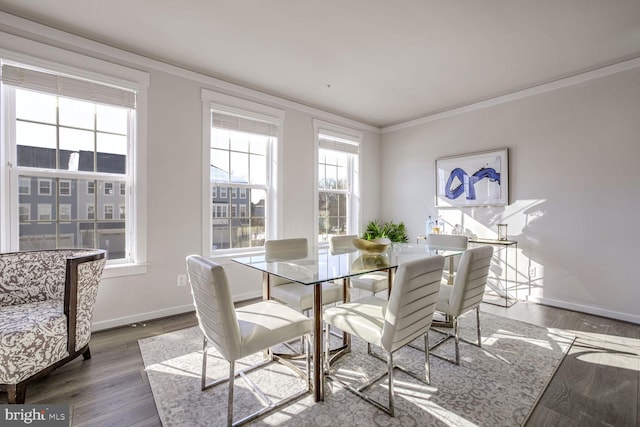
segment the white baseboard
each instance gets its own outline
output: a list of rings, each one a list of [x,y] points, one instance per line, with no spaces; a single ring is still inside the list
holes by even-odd
[[[563,301],[539,297],[529,296],[528,301],[545,305],[591,314],[599,316],[628,322],[638,324],[640,324],[640,316],[627,313],[623,313],[585,305],[570,303]]]
[[[92,332],[118,327],[150,320],[194,311],[193,303],[188,305],[178,306],[156,311],[141,313],[129,316],[112,319],[103,321],[93,322],[92,327]]]
[[[194,311],[194,307],[192,303],[187,305],[172,307],[160,310],[142,313],[118,318],[95,322],[92,325],[92,332],[94,332],[146,321]],[[234,302],[248,300],[261,297],[261,292],[249,292],[242,294],[234,295],[233,298]]]

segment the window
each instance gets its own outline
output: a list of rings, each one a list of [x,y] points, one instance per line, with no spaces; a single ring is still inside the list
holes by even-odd
[[[71,205],[69,204],[60,204],[59,207],[59,220],[62,221],[67,221],[71,220]]]
[[[91,203],[86,205],[86,210],[87,216],[86,214],[86,219],[90,220],[94,220],[95,218],[95,205]]]
[[[51,195],[51,180],[49,179],[38,179],[38,195]]]
[[[104,194],[107,195],[113,195],[114,193],[114,186],[113,182],[105,182],[104,185]]]
[[[19,222],[21,223],[25,223],[31,220],[31,205],[29,204],[20,204],[19,207]]]
[[[210,154],[205,168],[208,187],[207,196],[211,197],[208,203],[212,210],[211,223],[204,226],[211,231],[205,251],[240,250],[247,248],[262,247],[265,240],[275,228],[275,190],[275,180],[272,174],[274,154],[276,150],[280,125],[284,116],[282,111],[259,104],[208,91],[203,90],[204,111],[205,117],[204,142]],[[238,205],[238,195],[243,201]]]
[[[59,191],[59,195],[62,196],[70,196],[71,194],[71,181],[69,180],[60,180],[58,185]]]
[[[38,221],[51,221],[52,217],[52,208],[51,204],[39,204],[37,205],[38,217]]]
[[[105,204],[104,206],[103,204],[103,209],[104,219],[106,220],[110,220],[114,219],[114,206],[111,204]]]
[[[228,184],[243,185],[253,185],[253,188],[244,188],[251,193],[252,201],[253,217],[242,220],[238,219],[237,204],[228,204],[231,216],[228,220],[212,225],[212,243],[216,249],[229,249],[255,247],[264,245],[265,228],[265,201],[267,197],[267,187],[266,164],[268,160],[266,153],[270,137],[257,134],[252,134],[213,128],[212,132],[211,155],[212,164],[218,173],[212,179],[211,185],[218,188],[220,200],[228,200],[229,193],[232,199],[236,199],[238,187]]]
[[[3,249],[20,250],[48,247],[96,247],[108,250],[108,263],[143,264],[146,260],[146,243],[140,237],[146,235],[144,221],[126,221],[131,216],[139,218],[146,213],[144,204],[122,191],[134,183],[138,167],[146,161],[141,152],[145,146],[144,133],[138,128],[137,101],[146,99],[148,74],[65,51],[58,51],[61,60],[67,59],[74,63],[86,63],[94,69],[102,69],[127,78],[104,76],[65,65],[40,61],[38,68],[1,57],[2,127],[8,129],[2,149],[6,151],[10,167],[0,166],[3,182],[18,187],[17,200],[9,191],[1,195],[8,209],[18,209],[18,219],[1,223],[0,233]],[[112,204],[110,208],[105,205],[105,194],[111,201],[120,202],[117,219]],[[145,267],[133,267],[119,274],[143,272]],[[132,193],[144,200],[146,187]],[[29,205],[37,208],[37,216],[31,221]],[[95,211],[97,205],[105,216],[99,219]],[[32,183],[37,190],[37,195],[31,192]],[[115,185],[121,186],[116,194]],[[144,100],[142,110],[146,114]],[[20,55],[21,61],[28,57]],[[140,224],[136,230],[133,224]]]
[[[317,142],[317,212],[318,242],[328,242],[331,236],[337,235],[358,234],[359,198],[359,143],[362,137],[359,132],[314,120]]]
[[[219,218],[228,219],[229,215],[228,214],[229,205],[225,204],[214,204],[212,211],[213,218],[215,219]]]
[[[21,195],[30,195],[31,193],[31,179],[23,177],[19,177],[19,190],[18,194]]]

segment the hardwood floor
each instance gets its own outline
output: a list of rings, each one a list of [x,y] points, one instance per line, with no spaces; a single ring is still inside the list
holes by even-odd
[[[520,302],[508,309],[483,304],[481,310],[546,327],[568,330],[577,335],[574,344],[556,372],[551,382],[528,420],[526,426],[623,426],[640,427],[640,325],[529,303]]]
[[[482,304],[482,311],[542,326],[573,331],[577,338],[525,426],[625,426],[640,427],[640,326],[619,321],[524,302],[520,302],[509,308]],[[92,359],[84,362],[81,357],[60,368],[27,388],[27,403],[70,404],[72,426],[159,426],[160,422],[145,371],[137,341],[142,338],[197,325],[194,313],[190,313],[95,333],[92,338],[91,345]],[[6,404],[6,393],[1,393],[0,403]]]

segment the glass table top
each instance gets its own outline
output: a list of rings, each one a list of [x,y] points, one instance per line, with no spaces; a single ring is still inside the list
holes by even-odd
[[[255,269],[293,281],[308,285],[345,278],[369,272],[378,271],[394,268],[404,262],[437,254],[446,257],[461,255],[465,250],[423,245],[392,243],[384,252],[375,254],[369,253],[355,249],[342,250],[338,252],[333,252],[327,247],[309,247],[306,256],[294,259],[266,259],[265,254],[258,254],[249,256],[233,258],[232,261],[248,266]]]

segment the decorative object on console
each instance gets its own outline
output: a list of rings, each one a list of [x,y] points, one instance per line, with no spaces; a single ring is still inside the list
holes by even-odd
[[[490,206],[506,206],[509,202],[509,193],[508,148],[448,157],[437,159],[435,167],[436,175],[435,179],[436,185],[436,207]]]
[[[498,240],[503,241],[509,240],[507,238],[507,224],[497,224],[498,230]]]

